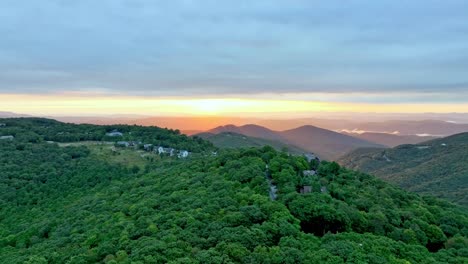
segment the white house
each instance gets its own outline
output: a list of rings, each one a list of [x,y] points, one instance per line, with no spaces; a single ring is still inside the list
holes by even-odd
[[[119,136],[123,136],[123,133],[120,132],[116,130],[114,130],[110,132],[105,134],[108,136],[115,137]]]
[[[185,158],[189,156],[189,152],[186,150],[180,150],[178,156],[180,158]]]
[[[0,123],[0,127],[5,127],[7,125],[4,123]]]
[[[8,136],[0,136],[0,140],[13,140],[14,138],[14,136],[10,135],[6,135]]]
[[[165,151],[163,147],[162,146],[158,146],[156,150],[155,150],[158,154],[162,154],[166,152]]]

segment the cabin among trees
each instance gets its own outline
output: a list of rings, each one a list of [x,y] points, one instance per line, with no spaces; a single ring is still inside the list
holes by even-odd
[[[176,156],[179,158],[187,158],[190,154],[191,153],[187,150],[178,150],[174,148],[167,148],[160,146],[153,147],[153,144],[144,144],[141,142],[129,141],[131,142],[125,141],[117,141],[114,146],[120,147],[129,148],[128,147],[143,148],[143,150],[148,151],[153,151],[160,155],[163,155]]]
[[[303,186],[300,190],[301,195],[302,194],[311,193],[312,191],[312,186],[305,185],[307,186]]]

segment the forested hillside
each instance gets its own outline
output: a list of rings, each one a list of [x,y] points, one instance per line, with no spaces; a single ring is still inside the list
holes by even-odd
[[[256,125],[246,125],[242,126],[226,125],[207,131],[210,133],[216,134],[230,132],[270,141],[277,141],[276,145],[281,143],[296,149],[303,149],[308,152],[312,152],[316,154],[322,159],[331,160],[335,160],[350,151],[362,147],[384,147],[382,145],[354,137],[325,129],[308,125],[284,131],[274,131],[264,127]]]
[[[0,136],[5,135],[11,135],[15,137],[16,141],[36,143],[42,141],[65,142],[102,141],[108,141],[112,142],[121,141],[137,141],[146,144],[152,144],[156,146],[170,147],[178,149],[186,149],[190,151],[197,152],[207,151],[214,148],[212,144],[206,141],[196,137],[189,137],[182,134],[177,130],[164,129],[156,127],[149,127],[130,125],[109,125],[103,126],[87,124],[78,124],[63,123],[52,119],[36,118],[20,118],[0,119],[0,123],[5,125],[0,128]],[[122,133],[122,136],[109,136],[108,132],[116,131]]]
[[[429,141],[414,145],[403,145],[390,149],[360,149],[350,153],[339,160],[339,162],[347,167],[373,174],[387,181],[398,185],[408,190],[447,199],[460,204],[468,208],[468,133],[463,133],[448,137]]]
[[[383,147],[382,145],[361,139],[328,130],[313,126],[308,125],[281,132],[281,135],[293,144],[301,147],[318,154],[322,159],[335,160],[350,151],[358,148],[367,147]],[[317,149],[317,152],[312,150]]]
[[[93,130],[106,132],[107,127],[66,125],[48,120],[1,120],[6,124],[0,131],[16,132],[14,139],[0,140],[0,258],[3,263],[455,263],[466,263],[468,259],[468,214],[457,206],[434,198],[420,196],[403,191],[369,175],[345,169],[334,163],[309,164],[303,157],[276,151],[272,147],[225,150],[214,156],[201,151],[185,159],[167,156],[152,159],[141,157],[144,166],[136,167],[120,163],[116,156],[105,157],[87,145],[73,144],[69,146],[42,141],[42,139],[58,141],[50,126],[63,126],[59,132],[68,127],[70,139],[79,140]],[[134,131],[145,130],[148,138],[167,133],[175,145],[178,139],[188,149],[202,149],[211,145],[201,140],[191,140],[177,133],[156,128],[120,127],[137,139]],[[268,194],[267,176],[278,187],[278,198],[272,201]],[[318,174],[304,176],[303,170],[315,169]],[[304,186],[311,186],[311,193],[299,193]],[[104,140],[96,137],[85,140]]]

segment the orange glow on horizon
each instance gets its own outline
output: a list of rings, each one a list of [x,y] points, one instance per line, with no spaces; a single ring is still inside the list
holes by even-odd
[[[161,115],[170,116],[234,116],[283,113],[293,117],[297,114],[317,112],[358,112],[391,113],[413,113],[436,112],[440,113],[459,112],[468,112],[468,104],[425,104],[419,103],[407,104],[381,104],[359,103],[327,102],[296,100],[237,98],[220,98],[162,97],[142,97],[108,96],[52,95],[22,95],[0,94],[0,111],[7,111],[35,115],[51,115],[55,116],[66,115],[96,115],[129,114]]]

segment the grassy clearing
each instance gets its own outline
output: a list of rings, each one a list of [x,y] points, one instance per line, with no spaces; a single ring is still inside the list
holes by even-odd
[[[134,149],[133,147],[125,148],[115,147],[113,142],[85,141],[81,142],[63,143],[58,143],[58,145],[62,147],[71,146],[85,146],[90,149],[93,155],[99,159],[107,162],[120,164],[128,167],[135,166],[142,168],[150,162],[155,161],[160,159],[160,156],[153,152],[148,152],[141,150]]]

